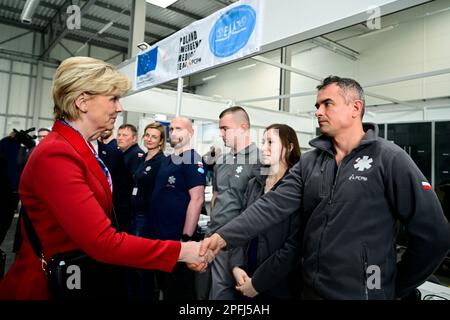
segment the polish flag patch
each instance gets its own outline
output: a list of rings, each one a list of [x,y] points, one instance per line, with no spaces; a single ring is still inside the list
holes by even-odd
[[[422,184],[422,188],[428,190],[432,190],[432,188],[430,184],[430,183],[423,181],[420,183]]]

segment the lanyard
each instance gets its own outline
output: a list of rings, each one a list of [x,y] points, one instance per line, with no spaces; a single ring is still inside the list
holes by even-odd
[[[74,130],[81,136],[86,143],[98,162],[104,173],[110,187],[111,191],[112,191],[113,186],[111,176],[109,171],[107,167],[104,163],[100,158],[91,143],[86,141],[82,135],[78,130],[63,119],[61,119],[61,122]]]

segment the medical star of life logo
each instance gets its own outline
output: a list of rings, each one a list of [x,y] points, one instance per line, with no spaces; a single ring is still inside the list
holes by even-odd
[[[168,179],[169,184],[173,185],[176,181],[176,178],[174,176],[170,176]]]
[[[373,159],[368,156],[363,156],[363,158],[358,157],[355,162],[354,167],[356,169],[359,171],[363,171],[367,169],[370,169],[372,165],[371,164],[373,161]]]
[[[242,172],[243,168],[242,166],[238,166],[236,169],[236,173],[239,174]]]

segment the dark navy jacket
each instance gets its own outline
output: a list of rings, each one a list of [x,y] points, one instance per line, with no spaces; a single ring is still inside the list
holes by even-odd
[[[169,155],[162,161],[156,179],[154,190],[152,196],[150,212],[151,218],[149,229],[151,239],[172,240],[181,240],[182,234],[186,217],[186,213],[190,200],[189,190],[194,187],[206,184],[206,170],[201,157],[195,150],[191,149],[179,155]]]
[[[159,170],[161,163],[165,158],[164,153],[160,151],[150,159],[141,163],[136,171],[134,176],[135,180],[135,186],[133,190],[132,201],[132,209],[133,215],[141,214],[149,217],[151,213],[150,210],[150,205],[157,174]]]
[[[112,139],[108,144],[104,144],[98,141],[98,152],[99,156],[108,168],[110,172],[113,183],[113,199],[114,209],[118,222],[118,229],[121,231],[130,231],[131,217],[131,197],[134,184],[133,175],[136,170],[139,163],[143,161],[144,154],[137,144],[127,149],[124,153],[118,148],[116,139]]]

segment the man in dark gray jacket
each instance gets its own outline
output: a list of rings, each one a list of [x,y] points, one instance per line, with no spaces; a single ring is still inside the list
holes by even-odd
[[[219,121],[220,135],[224,141],[224,145],[230,147],[230,152],[225,154],[218,159],[214,168],[213,189],[214,193],[211,203],[211,220],[208,226],[207,235],[211,235],[219,228],[239,215],[243,207],[244,195],[249,180],[259,173],[260,166],[259,151],[255,144],[251,142],[250,135],[250,121],[247,113],[241,106],[234,106],[223,110],[219,116]],[[235,287],[235,283],[229,263],[229,252],[222,252],[210,266],[211,274],[211,287],[209,293],[209,300],[233,300],[237,298]]]
[[[374,124],[362,124],[364,110],[364,94],[362,88],[355,80],[330,76],[319,85],[316,103],[316,114],[322,135],[309,142],[315,149],[304,154],[275,191],[267,193],[240,215],[204,241],[200,255],[208,248],[218,251],[225,246],[232,247],[240,246],[253,237],[300,210],[302,235],[303,275],[304,286],[303,297],[307,299],[393,299],[406,296],[429,277],[441,263],[450,248],[450,226],[443,213],[439,202],[429,183],[408,155],[396,145],[378,137],[378,127]],[[402,222],[408,236],[408,247],[398,264],[396,258],[397,221]]]

